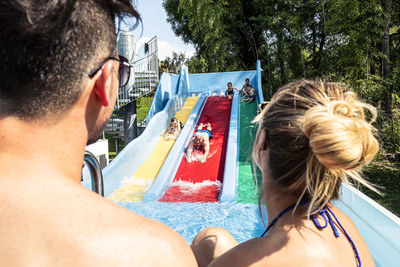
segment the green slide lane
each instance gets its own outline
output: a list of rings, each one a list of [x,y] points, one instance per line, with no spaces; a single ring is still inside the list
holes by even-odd
[[[244,203],[258,203],[258,189],[256,189],[256,185],[254,179],[254,171],[252,164],[251,154],[256,133],[256,125],[252,124],[251,122],[257,114],[257,106],[256,101],[251,102],[253,103],[243,102],[240,103],[240,128],[239,161],[238,191],[237,202]],[[257,174],[258,185],[260,184],[261,178],[260,172],[256,170]]]

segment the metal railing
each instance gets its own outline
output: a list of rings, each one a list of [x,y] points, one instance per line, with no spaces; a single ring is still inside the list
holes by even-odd
[[[120,32],[118,40],[118,53],[130,59],[130,60],[134,66],[131,70],[131,77],[126,86],[119,88],[116,103],[112,117],[107,124],[104,132],[112,134],[114,138],[124,139],[125,135],[124,130],[124,119],[127,105],[138,98],[151,94],[156,88],[159,82],[158,53],[157,37],[156,36],[149,40],[144,46],[145,49],[142,54],[141,58],[134,60],[135,54],[135,44],[133,39],[133,35],[130,31]]]
[[[133,62],[134,68],[131,76],[133,76],[125,87],[118,88],[119,90],[116,104],[115,109],[118,109],[136,99],[147,95],[154,91],[159,81],[158,64],[158,56],[157,37],[155,36],[148,42],[146,44],[147,49],[146,49],[143,57]],[[121,37],[119,39],[121,43],[121,47],[124,44],[134,46],[125,39],[129,37],[128,34],[125,38]],[[124,51],[128,51],[130,49],[126,49],[120,48]],[[126,55],[132,59],[132,56]],[[125,53],[131,53],[130,51]]]
[[[85,151],[84,158],[84,162],[85,162],[89,170],[91,179],[91,186],[92,190],[102,196],[104,196],[103,177],[100,164],[94,154],[86,150]]]

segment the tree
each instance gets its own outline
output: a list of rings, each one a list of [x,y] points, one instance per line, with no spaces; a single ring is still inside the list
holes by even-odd
[[[288,81],[301,78],[318,78],[344,82],[354,88],[361,97],[375,106],[381,107],[380,118],[381,123],[392,117],[393,99],[400,94],[400,2],[388,0],[221,0],[164,0],[163,4],[174,32],[186,42],[194,45],[197,54],[187,62],[190,72],[232,71],[254,69],[257,58],[264,68],[263,77],[264,94],[269,95]]]
[[[173,51],[172,53],[172,57],[166,57],[166,59],[160,62],[160,67],[163,72],[168,72],[177,73],[182,65],[187,63],[188,59],[187,59],[185,54],[181,52],[181,53],[177,54],[179,53]]]

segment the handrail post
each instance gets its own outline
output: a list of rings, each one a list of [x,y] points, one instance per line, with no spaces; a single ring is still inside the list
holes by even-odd
[[[96,157],[90,152],[86,150],[85,149],[84,160],[84,161],[88,167],[90,173],[91,179],[91,186],[92,190],[102,196],[104,196],[103,177],[100,164],[99,163]]]

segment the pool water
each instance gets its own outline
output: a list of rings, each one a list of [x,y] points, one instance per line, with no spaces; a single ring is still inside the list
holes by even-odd
[[[153,202],[131,203],[116,203],[132,211],[145,217],[159,221],[167,225],[176,231],[190,244],[199,231],[207,227],[222,227],[228,230],[240,243],[255,237],[259,237],[263,233],[265,229],[261,221],[258,209],[258,205],[254,204],[236,203],[179,203],[157,202]]]

